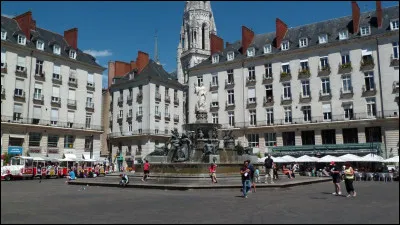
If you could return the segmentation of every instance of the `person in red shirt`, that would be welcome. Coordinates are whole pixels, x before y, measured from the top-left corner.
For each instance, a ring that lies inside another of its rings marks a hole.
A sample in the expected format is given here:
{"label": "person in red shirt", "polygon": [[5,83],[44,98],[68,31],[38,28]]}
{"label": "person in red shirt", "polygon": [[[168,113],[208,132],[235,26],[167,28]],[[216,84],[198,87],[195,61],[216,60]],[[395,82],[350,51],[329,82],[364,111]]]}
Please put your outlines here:
{"label": "person in red shirt", "polygon": [[209,171],[212,183],[217,183],[216,173],[216,169],[217,165],[215,163],[211,163],[210,168],[209,166]]}
{"label": "person in red shirt", "polygon": [[143,168],[144,174],[142,180],[142,181],[146,181],[149,175],[149,171],[150,165],[148,161],[149,160],[145,160],[145,162]]}

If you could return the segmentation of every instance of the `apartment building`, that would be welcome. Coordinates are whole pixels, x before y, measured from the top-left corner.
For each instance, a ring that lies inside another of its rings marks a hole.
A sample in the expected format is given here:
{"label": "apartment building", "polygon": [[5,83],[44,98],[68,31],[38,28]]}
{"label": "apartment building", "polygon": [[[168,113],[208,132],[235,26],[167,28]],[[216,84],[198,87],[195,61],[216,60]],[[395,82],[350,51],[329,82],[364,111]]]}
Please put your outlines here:
{"label": "apartment building", "polygon": [[[111,146],[112,156],[112,161],[121,166],[130,166],[135,159],[143,159],[150,153],[154,151],[156,146],[163,146],[167,142],[171,135],[171,130],[176,130],[182,133],[182,117],[183,113],[182,104],[184,86],[164,70],[161,65],[150,59],[147,53],[138,51],[137,61],[131,61],[130,63],[118,62],[109,62],[109,80],[111,80],[109,90],[111,98],[109,107],[110,115],[109,122],[110,122],[108,139]],[[126,74],[123,72],[129,70]]]}
{"label": "apartment building", "polygon": [[100,136],[102,132],[101,119],[101,104],[102,72],[106,69],[95,63],[96,59],[90,55],[83,53],[78,47],[78,29],[74,28],[64,32],[64,36],[37,26],[30,11],[13,18],[1,16],[1,143],[2,153],[57,158],[63,158],[65,154],[81,159],[100,157]]}
{"label": "apartment building", "polygon": [[399,69],[398,65],[399,51],[399,7],[382,8],[378,0],[375,11],[361,13],[356,1],[351,3],[352,15],[297,27],[291,29],[280,19],[276,18],[276,31],[263,34],[256,34],[246,27],[242,26],[242,39],[224,47],[223,39],[211,34],[211,57],[189,71],[189,114],[188,123],[195,122],[195,85],[205,85],[210,91],[207,98],[210,110],[208,118],[210,122],[223,124],[224,129],[232,129],[236,137],[244,146],[259,147],[261,151],[270,152],[276,155],[285,154],[299,155],[308,154],[315,154],[376,153],[386,157],[398,155],[399,137],[399,106],[398,102],[399,84]]}

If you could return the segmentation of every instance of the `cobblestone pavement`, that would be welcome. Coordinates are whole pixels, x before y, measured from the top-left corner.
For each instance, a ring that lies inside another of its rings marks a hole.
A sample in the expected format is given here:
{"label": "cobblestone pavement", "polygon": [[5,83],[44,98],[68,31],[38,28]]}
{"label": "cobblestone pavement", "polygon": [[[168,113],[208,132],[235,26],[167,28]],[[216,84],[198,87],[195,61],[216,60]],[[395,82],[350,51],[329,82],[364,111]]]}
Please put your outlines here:
{"label": "cobblestone pavement", "polygon": [[329,182],[286,188],[259,189],[256,193],[251,193],[247,199],[242,198],[238,189],[210,190],[176,191],[137,189],[127,189],[104,187],[88,187],[69,185],[65,184],[65,179],[53,179],[41,181],[33,180],[1,182],[1,223],[132,223],[238,223],[242,224],[259,223],[393,223],[399,223],[399,182],[355,182],[355,187],[358,194],[357,198],[348,198],[332,195],[333,184]]}

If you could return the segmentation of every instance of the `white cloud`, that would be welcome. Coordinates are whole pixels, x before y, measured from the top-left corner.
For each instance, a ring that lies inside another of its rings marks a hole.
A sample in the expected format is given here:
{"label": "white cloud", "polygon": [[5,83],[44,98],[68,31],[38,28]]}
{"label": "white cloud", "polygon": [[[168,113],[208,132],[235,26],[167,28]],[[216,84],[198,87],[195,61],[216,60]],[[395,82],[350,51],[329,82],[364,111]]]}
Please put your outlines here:
{"label": "white cloud", "polygon": [[15,17],[7,14],[6,14],[1,14],[2,16],[10,18],[11,18]]}
{"label": "white cloud", "polygon": [[108,50],[102,50],[98,51],[96,50],[92,50],[88,49],[90,50],[85,50],[82,52],[92,55],[94,57],[102,57],[111,56],[112,54],[112,52]]}

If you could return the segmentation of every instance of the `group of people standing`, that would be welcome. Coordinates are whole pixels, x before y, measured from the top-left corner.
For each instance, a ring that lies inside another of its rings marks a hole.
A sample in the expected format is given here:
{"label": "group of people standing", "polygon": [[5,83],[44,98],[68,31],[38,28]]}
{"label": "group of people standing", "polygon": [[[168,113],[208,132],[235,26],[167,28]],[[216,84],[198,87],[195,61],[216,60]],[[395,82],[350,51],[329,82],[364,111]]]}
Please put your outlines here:
{"label": "group of people standing", "polygon": [[332,177],[333,183],[335,188],[335,192],[331,193],[337,196],[342,195],[340,182],[341,183],[343,179],[345,183],[346,190],[348,194],[346,197],[356,197],[356,193],[354,189],[353,182],[355,177],[353,168],[352,168],[350,163],[349,162],[345,163],[345,164],[342,170],[341,169],[341,168],[337,166],[335,162],[331,162],[330,165],[330,174]]}

